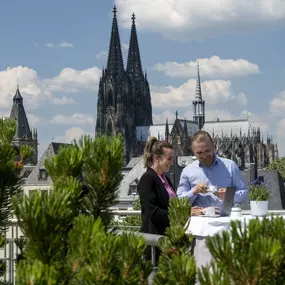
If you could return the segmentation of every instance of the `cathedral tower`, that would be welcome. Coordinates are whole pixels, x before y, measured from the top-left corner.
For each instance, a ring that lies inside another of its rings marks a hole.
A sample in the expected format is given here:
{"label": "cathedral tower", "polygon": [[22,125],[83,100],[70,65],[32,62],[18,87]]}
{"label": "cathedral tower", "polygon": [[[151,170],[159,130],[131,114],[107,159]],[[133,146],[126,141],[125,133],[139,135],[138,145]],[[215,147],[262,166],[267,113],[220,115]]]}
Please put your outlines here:
{"label": "cathedral tower", "polygon": [[32,156],[28,159],[26,163],[31,163],[29,164],[35,165],[37,164],[38,156],[38,147],[37,130],[35,129],[34,128],[31,132],[30,128],[24,107],[23,102],[23,98],[20,93],[19,88],[18,86],[16,92],[16,93],[13,98],[13,103],[11,111],[10,118],[12,118],[16,120],[16,131],[15,135],[13,139],[13,143],[18,146],[21,145],[28,145],[32,147],[34,151]]}
{"label": "cathedral tower", "polygon": [[196,123],[197,122],[199,129],[202,129],[204,125],[205,121],[205,102],[202,98],[202,94],[201,87],[199,69],[199,63],[197,66],[197,72],[196,91],[196,95],[194,100],[193,101],[193,119]]}
{"label": "cathedral tower", "polygon": [[150,92],[149,85],[147,78],[147,74],[144,75],[142,69],[141,60],[138,41],[135,22],[135,16],[133,13],[132,18],[132,24],[130,38],[128,55],[127,66],[126,71],[131,81],[131,87],[133,95],[135,99],[135,105],[136,115],[135,119],[136,123],[136,126],[148,126],[153,124],[152,119],[152,109]]}
{"label": "cathedral tower", "polygon": [[149,86],[146,75],[143,74],[136,29],[135,22],[135,15],[133,14],[128,56],[126,71],[124,66],[118,26],[116,6],[113,10],[113,19],[108,56],[107,67],[103,69],[99,84],[97,110],[96,133],[107,134],[111,136],[119,133],[123,134],[125,147],[125,161],[127,164],[131,156],[131,152],[136,153],[136,126],[147,125],[152,125],[152,115],[151,100]]}

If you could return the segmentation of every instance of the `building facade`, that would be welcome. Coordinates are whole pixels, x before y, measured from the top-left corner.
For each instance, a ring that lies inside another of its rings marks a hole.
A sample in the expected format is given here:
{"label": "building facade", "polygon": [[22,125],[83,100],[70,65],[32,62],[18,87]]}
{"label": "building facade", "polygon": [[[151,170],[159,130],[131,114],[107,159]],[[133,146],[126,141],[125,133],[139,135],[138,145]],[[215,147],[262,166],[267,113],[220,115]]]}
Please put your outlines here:
{"label": "building facade", "polygon": [[127,164],[131,157],[137,155],[136,127],[144,125],[152,125],[152,110],[149,84],[147,78],[147,74],[143,73],[137,35],[135,21],[135,16],[133,13],[127,64],[125,69],[122,52],[116,13],[117,13],[116,7],[113,8],[113,19],[111,35],[107,63],[107,67],[102,69],[102,74],[99,85],[97,109],[96,134],[102,134],[115,135],[121,133],[124,139],[125,162]]}

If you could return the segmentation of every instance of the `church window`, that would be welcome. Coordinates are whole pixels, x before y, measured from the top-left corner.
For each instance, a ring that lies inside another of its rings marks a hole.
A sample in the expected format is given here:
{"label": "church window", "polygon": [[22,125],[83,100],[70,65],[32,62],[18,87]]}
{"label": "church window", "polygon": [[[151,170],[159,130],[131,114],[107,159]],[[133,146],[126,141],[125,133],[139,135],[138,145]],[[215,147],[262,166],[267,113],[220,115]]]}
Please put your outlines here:
{"label": "church window", "polygon": [[181,144],[181,141],[180,136],[176,136],[176,142],[177,144]]}
{"label": "church window", "polygon": [[113,95],[111,90],[109,90],[108,93],[108,99],[107,97],[108,106],[112,106],[113,104]]}
{"label": "church window", "polygon": [[107,135],[110,135],[108,136],[112,135],[113,132],[112,123],[110,119],[107,125]]}

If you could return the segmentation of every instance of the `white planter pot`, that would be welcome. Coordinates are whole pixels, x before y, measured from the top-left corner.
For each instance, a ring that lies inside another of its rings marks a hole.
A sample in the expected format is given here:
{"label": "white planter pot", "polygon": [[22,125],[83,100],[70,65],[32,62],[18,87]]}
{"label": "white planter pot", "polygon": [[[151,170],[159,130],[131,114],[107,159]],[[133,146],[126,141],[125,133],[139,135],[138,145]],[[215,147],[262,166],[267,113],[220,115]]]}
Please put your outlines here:
{"label": "white planter pot", "polygon": [[268,212],[268,201],[250,201],[251,213],[252,216],[266,216]]}

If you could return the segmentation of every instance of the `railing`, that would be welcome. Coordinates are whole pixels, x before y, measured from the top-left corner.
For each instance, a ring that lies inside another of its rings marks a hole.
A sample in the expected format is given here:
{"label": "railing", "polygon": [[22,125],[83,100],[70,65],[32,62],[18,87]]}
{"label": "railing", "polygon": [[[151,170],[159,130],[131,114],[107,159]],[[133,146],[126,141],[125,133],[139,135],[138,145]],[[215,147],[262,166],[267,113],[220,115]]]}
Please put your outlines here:
{"label": "railing", "polygon": [[[6,273],[0,280],[1,282],[2,280],[15,285],[15,268],[16,264],[17,256],[20,252],[19,248],[15,245],[15,240],[22,237],[20,229],[18,225],[18,219],[11,219],[11,225],[6,233],[6,238],[7,244],[2,248],[0,248],[0,260],[6,264]],[[132,233],[139,236],[143,236],[145,240],[147,245],[151,246],[151,261],[154,267],[155,266],[156,256],[155,248],[158,244],[159,239],[164,236],[149,234],[144,234],[137,231]],[[136,216],[140,215],[141,211],[135,211],[131,210],[127,211],[122,211],[112,211],[113,215],[118,217],[131,216]],[[137,226],[117,226],[118,230],[115,232],[118,234],[128,233],[130,229],[137,229],[141,228]]]}
{"label": "railing", "polygon": [[8,231],[6,233],[6,243],[4,247],[0,248],[0,258],[1,262],[4,262],[6,267],[6,272],[2,278],[0,278],[0,280],[7,281],[11,283],[11,284],[15,284],[15,268],[16,260],[17,256],[20,252],[19,248],[15,245],[15,240],[21,237],[21,233],[18,225],[18,221],[15,219],[13,219],[10,226]]}
{"label": "railing", "polygon": [[[6,234],[6,238],[7,242],[5,246],[0,249],[0,260],[6,262],[6,273],[2,279],[11,283],[11,284],[15,284],[15,267],[17,256],[20,252],[19,248],[16,246],[15,241],[17,238],[21,238],[21,232],[18,225],[18,221],[16,219],[12,219],[9,231]],[[150,234],[146,234],[138,232],[132,232],[137,235],[143,236],[145,240],[147,245],[151,246],[151,256],[152,264],[155,265],[156,256],[155,255],[155,248],[158,244],[159,239],[164,236]],[[141,214],[141,211],[127,210],[113,210],[112,212],[114,216],[120,217],[131,216],[137,216]],[[134,228],[138,229],[138,226],[118,226],[117,234],[121,234],[125,232],[129,232],[126,230]],[[269,214],[278,214],[285,215],[285,210],[268,210]],[[250,210],[243,210],[242,213],[244,215],[250,215]]]}

